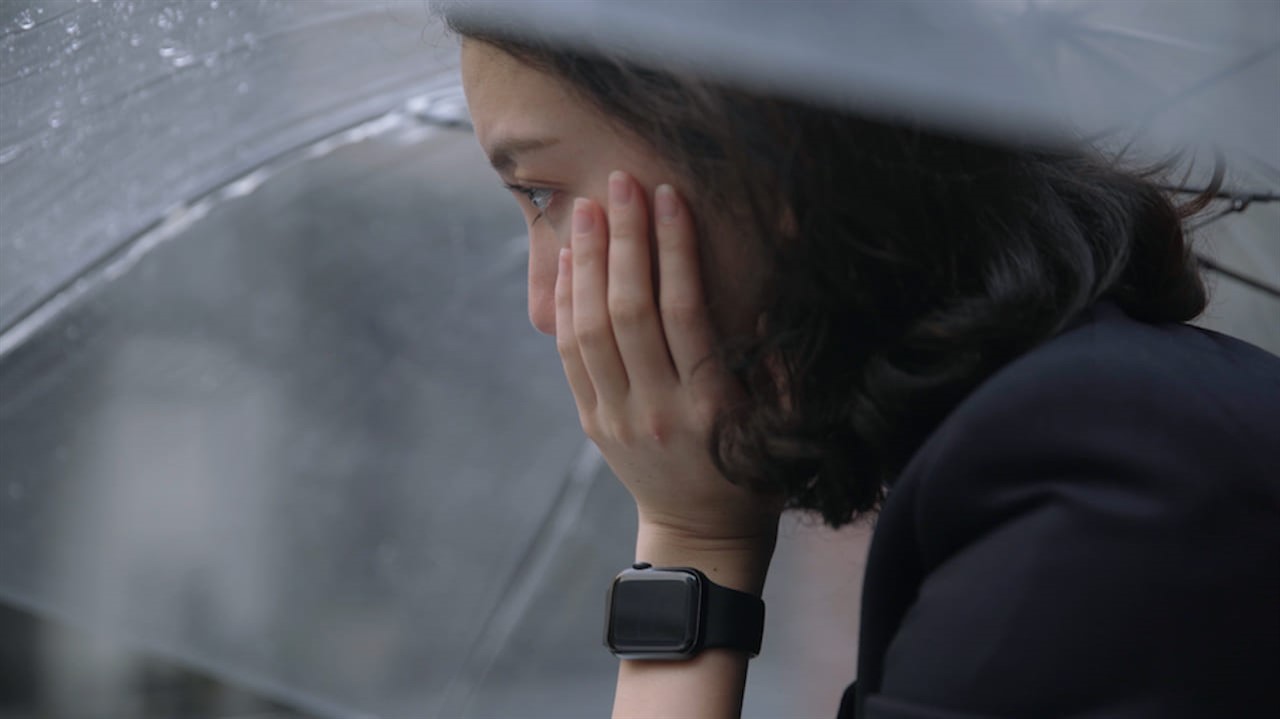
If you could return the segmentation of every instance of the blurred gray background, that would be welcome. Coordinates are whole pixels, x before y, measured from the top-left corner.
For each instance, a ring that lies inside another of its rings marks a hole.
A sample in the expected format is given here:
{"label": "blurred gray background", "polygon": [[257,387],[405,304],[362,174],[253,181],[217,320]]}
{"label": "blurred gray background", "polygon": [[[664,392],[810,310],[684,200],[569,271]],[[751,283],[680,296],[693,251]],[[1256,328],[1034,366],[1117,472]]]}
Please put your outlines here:
{"label": "blurred gray background", "polygon": [[[456,50],[420,2],[197,2],[0,0],[0,605],[0,717],[280,716],[355,717],[558,717],[607,715],[617,663],[601,647],[604,589],[615,572],[633,559],[634,506],[581,433],[553,345],[529,326],[525,308],[526,241],[520,213],[485,162],[468,129],[456,71]],[[789,517],[766,592],[770,616],[763,655],[752,663],[745,715],[751,717],[830,716],[854,671],[857,605],[868,527],[832,532]],[[1272,202],[1212,224],[1203,234],[1203,251],[1258,278],[1280,279],[1280,213]],[[1280,352],[1280,300],[1214,275],[1214,302],[1203,323]]]}

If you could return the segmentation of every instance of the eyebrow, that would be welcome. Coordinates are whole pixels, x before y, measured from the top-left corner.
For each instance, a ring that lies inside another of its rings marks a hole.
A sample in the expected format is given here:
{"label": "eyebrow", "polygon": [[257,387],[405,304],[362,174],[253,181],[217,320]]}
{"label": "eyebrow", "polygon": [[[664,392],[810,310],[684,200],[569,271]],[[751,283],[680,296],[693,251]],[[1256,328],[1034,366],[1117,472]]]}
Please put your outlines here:
{"label": "eyebrow", "polygon": [[499,172],[509,172],[517,166],[516,155],[548,148],[559,143],[559,139],[553,138],[511,138],[501,140],[494,145],[489,155],[490,162],[493,168]]}

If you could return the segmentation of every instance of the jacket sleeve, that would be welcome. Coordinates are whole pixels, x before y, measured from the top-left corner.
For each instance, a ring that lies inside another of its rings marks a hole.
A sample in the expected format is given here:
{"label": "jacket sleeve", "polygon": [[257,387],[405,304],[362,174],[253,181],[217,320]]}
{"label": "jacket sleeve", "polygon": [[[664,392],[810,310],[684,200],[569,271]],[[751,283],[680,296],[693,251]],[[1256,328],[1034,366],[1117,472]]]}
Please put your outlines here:
{"label": "jacket sleeve", "polygon": [[1256,456],[1276,449],[1232,443],[1231,423],[1177,387],[1123,367],[1094,372],[1076,367],[1048,380],[1006,385],[971,402],[932,437],[910,471],[918,476],[913,498],[914,531],[923,577],[916,597],[887,649],[880,691],[867,697],[866,716],[877,719],[1051,716],[1118,717],[1280,717],[1280,516],[1272,483],[1258,477]]}

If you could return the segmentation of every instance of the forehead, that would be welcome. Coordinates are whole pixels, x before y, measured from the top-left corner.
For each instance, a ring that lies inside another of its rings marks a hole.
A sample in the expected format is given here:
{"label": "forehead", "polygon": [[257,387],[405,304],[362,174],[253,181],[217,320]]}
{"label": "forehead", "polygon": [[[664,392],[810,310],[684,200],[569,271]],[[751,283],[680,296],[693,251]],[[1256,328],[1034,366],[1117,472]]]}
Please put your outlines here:
{"label": "forehead", "polygon": [[560,141],[550,150],[528,156],[534,161],[552,160],[558,171],[569,173],[576,171],[626,169],[643,182],[670,181],[665,164],[649,145],[611,121],[593,104],[573,91],[560,79],[534,68],[489,44],[472,40],[463,40],[461,60],[463,83],[476,136],[484,151],[492,156],[495,147],[510,140],[551,139]]}
{"label": "forehead", "polygon": [[463,85],[477,138],[486,149],[497,137],[520,136],[571,135],[599,131],[599,118],[587,103],[570,93],[561,81],[546,73],[531,67],[492,45],[474,40],[463,40],[461,62]]}

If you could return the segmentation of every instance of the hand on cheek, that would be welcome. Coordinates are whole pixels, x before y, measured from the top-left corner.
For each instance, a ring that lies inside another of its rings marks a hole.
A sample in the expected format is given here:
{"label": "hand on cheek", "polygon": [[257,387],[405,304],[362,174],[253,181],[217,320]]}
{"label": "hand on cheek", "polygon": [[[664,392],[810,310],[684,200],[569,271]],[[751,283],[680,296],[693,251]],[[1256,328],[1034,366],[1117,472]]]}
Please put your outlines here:
{"label": "hand on cheek", "polygon": [[[570,247],[561,251],[555,293],[557,345],[584,429],[636,500],[642,523],[691,539],[772,541],[780,508],[778,500],[729,483],[713,466],[708,447],[711,425],[720,407],[740,396],[741,389],[726,368],[710,358],[716,340],[706,308],[692,220],[679,196],[666,184],[656,191],[652,220],[644,190],[625,173],[615,172],[610,176],[608,208],[582,197],[574,201]],[[655,297],[651,256],[650,227],[657,246],[659,293]]]}

